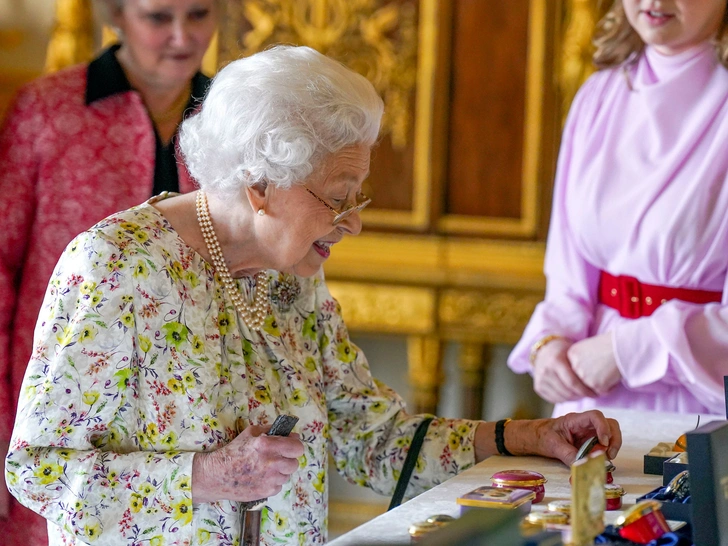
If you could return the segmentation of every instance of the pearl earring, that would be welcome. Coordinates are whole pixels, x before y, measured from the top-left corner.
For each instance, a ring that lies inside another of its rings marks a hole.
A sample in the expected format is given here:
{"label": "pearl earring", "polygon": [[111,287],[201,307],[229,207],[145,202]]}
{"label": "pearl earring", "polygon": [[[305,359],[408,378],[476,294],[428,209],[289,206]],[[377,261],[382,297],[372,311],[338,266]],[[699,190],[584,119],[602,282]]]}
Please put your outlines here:
{"label": "pearl earring", "polygon": [[264,216],[265,214],[264,208],[263,210],[262,208],[258,210],[257,213],[260,216]]}

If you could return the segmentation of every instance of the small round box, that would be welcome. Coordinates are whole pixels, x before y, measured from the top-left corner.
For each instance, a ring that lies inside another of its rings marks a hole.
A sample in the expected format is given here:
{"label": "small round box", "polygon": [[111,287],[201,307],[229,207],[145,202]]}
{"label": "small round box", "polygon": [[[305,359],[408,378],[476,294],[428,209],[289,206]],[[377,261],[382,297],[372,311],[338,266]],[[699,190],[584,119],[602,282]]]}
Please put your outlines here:
{"label": "small round box", "polygon": [[665,518],[660,509],[660,502],[653,500],[645,500],[628,509],[623,515],[618,518],[615,524],[621,537],[639,544],[647,544],[652,541],[659,538],[670,530]]}
{"label": "small round box", "polygon": [[571,500],[566,499],[562,499],[549,502],[548,507],[549,511],[561,513],[567,515],[570,519],[571,509]]}
{"label": "small round box", "polygon": [[606,509],[607,511],[616,510],[620,510],[622,507],[622,500],[625,493],[624,489],[620,486],[616,484],[605,484]]}
{"label": "small round box", "polygon": [[501,488],[522,489],[533,491],[537,497],[533,501],[534,504],[542,501],[545,495],[545,489],[544,485],[547,481],[543,475],[535,471],[523,470],[505,470],[494,473],[491,478],[493,486]]}
{"label": "small round box", "polygon": [[444,514],[439,514],[428,517],[426,521],[419,522],[412,524],[409,528],[409,532],[412,544],[421,540],[428,534],[438,530],[455,520],[454,517]]}
{"label": "small round box", "polygon": [[551,511],[530,512],[524,519],[521,524],[521,531],[524,536],[530,536],[550,528],[567,525],[569,519],[567,515],[563,513]]}

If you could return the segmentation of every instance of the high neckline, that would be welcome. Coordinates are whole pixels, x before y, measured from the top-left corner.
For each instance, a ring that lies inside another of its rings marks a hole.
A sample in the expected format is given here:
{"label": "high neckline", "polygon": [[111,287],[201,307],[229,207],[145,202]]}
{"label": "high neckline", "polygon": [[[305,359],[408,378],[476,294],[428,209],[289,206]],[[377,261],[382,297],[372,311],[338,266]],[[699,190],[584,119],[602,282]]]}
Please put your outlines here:
{"label": "high neckline", "polygon": [[656,83],[665,81],[695,66],[705,64],[706,68],[712,68],[717,61],[713,44],[709,41],[704,41],[682,52],[672,55],[666,55],[659,52],[652,46],[646,46],[645,51],[646,59],[653,77],[649,83]]}

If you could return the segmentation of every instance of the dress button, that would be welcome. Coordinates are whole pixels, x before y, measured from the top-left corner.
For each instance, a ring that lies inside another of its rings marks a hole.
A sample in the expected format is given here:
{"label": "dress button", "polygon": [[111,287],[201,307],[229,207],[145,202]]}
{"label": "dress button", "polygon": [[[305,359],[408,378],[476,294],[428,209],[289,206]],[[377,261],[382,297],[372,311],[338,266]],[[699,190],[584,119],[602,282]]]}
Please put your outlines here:
{"label": "dress button", "polygon": [[653,302],[652,298],[648,296],[648,297],[645,298],[645,303],[648,305],[652,305],[653,303]]}
{"label": "dress button", "polygon": [[613,288],[610,292],[611,296],[613,296],[613,297],[617,295],[617,289]]}
{"label": "dress button", "polygon": [[639,301],[638,297],[633,296],[633,297],[630,298],[630,301],[634,303],[637,303]]}
{"label": "dress button", "polygon": [[661,304],[663,304],[667,302],[667,301],[666,299],[662,299],[661,302]]}

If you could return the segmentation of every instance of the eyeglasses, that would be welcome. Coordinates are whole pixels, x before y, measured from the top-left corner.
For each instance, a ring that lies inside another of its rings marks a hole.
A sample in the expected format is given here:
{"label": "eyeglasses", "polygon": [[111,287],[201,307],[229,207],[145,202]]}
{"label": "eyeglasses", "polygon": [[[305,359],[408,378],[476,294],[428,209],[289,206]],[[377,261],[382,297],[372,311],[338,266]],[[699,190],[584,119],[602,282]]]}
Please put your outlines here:
{"label": "eyeglasses", "polygon": [[333,221],[333,225],[336,226],[355,212],[360,212],[371,203],[371,199],[361,193],[357,194],[356,198],[357,202],[356,204],[347,206],[344,210],[339,211],[334,208],[306,186],[302,187],[335,214]]}

